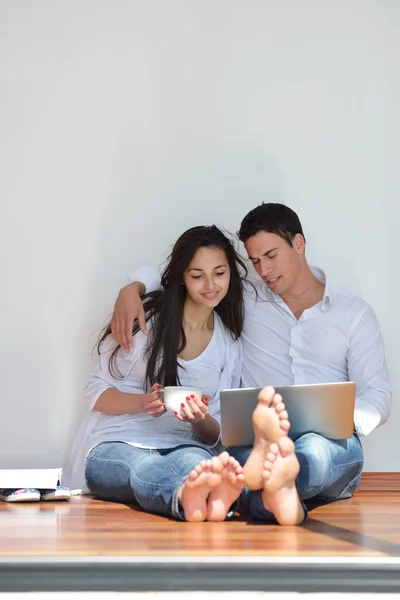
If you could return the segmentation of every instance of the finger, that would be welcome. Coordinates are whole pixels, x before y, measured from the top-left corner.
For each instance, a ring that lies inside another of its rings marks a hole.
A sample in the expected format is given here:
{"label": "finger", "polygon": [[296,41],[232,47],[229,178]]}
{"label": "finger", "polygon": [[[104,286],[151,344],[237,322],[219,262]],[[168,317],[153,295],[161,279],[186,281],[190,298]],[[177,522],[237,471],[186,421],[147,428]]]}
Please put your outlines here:
{"label": "finger", "polygon": [[156,408],[157,409],[164,406],[163,402],[161,398],[157,392],[153,392],[152,397],[153,395],[152,399],[149,399],[148,406],[149,408],[154,409]]}
{"label": "finger", "polygon": [[156,400],[151,400],[147,402],[145,410],[149,413],[151,412],[152,413],[157,412],[161,410],[164,412],[166,410],[164,405],[161,399],[154,399]]}
{"label": "finger", "polygon": [[178,411],[174,411],[174,414],[177,419],[181,421],[185,421],[186,419],[183,417],[182,416]]}
{"label": "finger", "polygon": [[129,352],[132,347],[133,333],[133,319],[129,319],[126,321],[125,326],[125,333],[126,345],[128,349]]}
{"label": "finger", "polygon": [[160,384],[156,383],[152,385],[150,389],[150,392],[159,392],[162,388]]}
{"label": "finger", "polygon": [[206,404],[199,398],[195,397],[196,396],[191,395],[187,401],[194,416],[206,415],[208,412],[208,408]]}
{"label": "finger", "polygon": [[161,407],[160,409],[150,415],[156,418],[162,416],[166,411],[165,407]]}
{"label": "finger", "polygon": [[187,400],[191,402],[191,406],[196,406],[200,409],[204,406],[203,402],[204,402],[202,399],[197,396],[193,395],[195,394],[190,394],[190,396],[187,396],[186,399]]}
{"label": "finger", "polygon": [[115,318],[114,314],[113,316],[111,326],[111,328],[112,334],[115,340],[120,344],[120,338],[119,325],[119,321]]}
{"label": "finger", "polygon": [[191,409],[188,405],[187,403],[182,402],[181,405],[181,410],[183,411],[184,415],[189,421],[193,421],[195,417]]}
{"label": "finger", "polygon": [[127,352],[129,352],[129,350],[126,337],[126,325],[124,317],[120,317],[119,320],[119,338],[120,336],[119,342],[122,348]]}
{"label": "finger", "polygon": [[143,307],[143,305],[139,311],[138,317],[138,321],[139,325],[141,331],[147,336],[148,334],[147,325],[146,327],[145,313]]}

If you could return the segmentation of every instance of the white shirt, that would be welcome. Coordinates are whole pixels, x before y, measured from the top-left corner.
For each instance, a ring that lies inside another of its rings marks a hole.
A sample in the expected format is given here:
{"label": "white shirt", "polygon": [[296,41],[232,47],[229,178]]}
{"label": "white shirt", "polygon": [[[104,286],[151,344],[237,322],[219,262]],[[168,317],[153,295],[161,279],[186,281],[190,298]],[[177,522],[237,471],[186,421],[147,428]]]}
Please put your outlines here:
{"label": "white shirt", "polygon": [[[389,418],[391,407],[391,388],[385,360],[384,346],[377,318],[369,305],[360,298],[330,285],[322,270],[311,266],[313,274],[325,285],[323,300],[304,312],[298,320],[280,296],[274,294],[258,276],[254,275],[249,278],[258,292],[258,299],[251,285],[246,285],[244,326],[242,335],[243,351],[242,387],[261,387],[268,384],[279,386],[296,384],[352,381],[356,383],[356,403],[354,419],[358,435],[366,435]],[[144,267],[134,272],[129,280],[143,282],[149,292],[159,287],[159,278],[152,268]]]}
{"label": "white shirt", "polygon": [[[123,379],[114,378],[109,369],[109,358],[116,345],[115,340],[110,336],[103,342],[98,364],[88,381],[85,390],[87,405],[87,413],[74,442],[69,461],[63,472],[63,482],[69,487],[87,490],[84,473],[87,454],[97,444],[107,441],[122,441],[138,447],[163,449],[189,443],[209,447],[196,437],[190,424],[178,420],[172,413],[168,412],[157,418],[152,417],[145,413],[118,415],[108,415],[92,410],[98,399],[106,389],[113,388],[126,393],[145,393],[144,387],[146,368],[146,353],[148,338],[139,331],[134,337],[134,343],[130,353],[120,350],[117,355],[117,367]],[[183,367],[178,370],[182,386],[198,387],[210,398],[209,413],[220,422],[220,407],[219,396],[222,389],[239,386],[241,369],[241,341],[234,341],[230,333],[224,326],[218,315],[214,313],[214,330],[211,340],[201,355],[190,361],[179,360]]]}

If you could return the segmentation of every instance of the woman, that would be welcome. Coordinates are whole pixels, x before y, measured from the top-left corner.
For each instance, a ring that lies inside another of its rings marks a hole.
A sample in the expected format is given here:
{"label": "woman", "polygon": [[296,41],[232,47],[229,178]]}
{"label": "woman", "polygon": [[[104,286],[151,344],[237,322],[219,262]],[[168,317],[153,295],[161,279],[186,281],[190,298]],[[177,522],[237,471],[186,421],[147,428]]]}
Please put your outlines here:
{"label": "woman", "polygon": [[[134,325],[134,345],[128,354],[115,343],[109,324],[99,342],[99,364],[85,389],[90,411],[75,441],[69,467],[65,471],[63,481],[71,487],[79,487],[103,499],[135,504],[144,510],[189,521],[224,520],[243,489],[243,472],[238,462],[224,452],[219,456],[214,456],[213,449],[219,441],[219,394],[221,389],[238,386],[241,369],[240,336],[243,318],[243,288],[240,270],[247,274],[245,265],[236,253],[232,242],[215,226],[188,229],[176,242],[161,278],[162,290],[145,295],[144,305],[149,334],[148,338]],[[203,389],[203,398],[188,397],[180,412],[167,412],[159,393],[160,387],[178,385]]]}

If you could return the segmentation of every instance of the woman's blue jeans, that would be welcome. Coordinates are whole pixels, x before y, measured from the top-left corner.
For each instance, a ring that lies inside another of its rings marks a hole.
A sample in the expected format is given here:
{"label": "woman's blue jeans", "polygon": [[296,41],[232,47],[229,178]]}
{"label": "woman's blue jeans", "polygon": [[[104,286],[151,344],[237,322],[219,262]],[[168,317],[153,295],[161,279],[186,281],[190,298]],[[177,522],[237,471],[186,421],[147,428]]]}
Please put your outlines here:
{"label": "woman's blue jeans", "polygon": [[191,470],[199,464],[201,460],[210,458],[214,455],[203,447],[192,445],[184,445],[174,448],[159,450],[152,450],[135,447],[123,442],[103,442],[93,448],[87,458],[85,474],[88,487],[92,494],[99,498],[123,503],[134,504],[145,511],[173,517],[180,520],[184,520],[183,511],[179,504],[178,497],[179,490],[183,482],[188,476]]}

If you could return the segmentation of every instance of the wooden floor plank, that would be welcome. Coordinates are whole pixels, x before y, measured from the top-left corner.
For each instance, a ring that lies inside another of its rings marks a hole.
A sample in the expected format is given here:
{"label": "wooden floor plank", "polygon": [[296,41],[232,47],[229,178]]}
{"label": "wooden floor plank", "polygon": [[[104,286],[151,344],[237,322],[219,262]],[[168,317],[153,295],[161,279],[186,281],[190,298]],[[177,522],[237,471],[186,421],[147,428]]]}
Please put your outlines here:
{"label": "wooden floor plank", "polygon": [[362,476],[361,482],[359,487],[359,491],[393,491],[400,492],[400,472],[365,472]]}
{"label": "wooden floor plank", "polygon": [[229,522],[196,524],[179,522],[137,511],[128,506],[104,502],[86,497],[75,497],[68,503],[0,504],[0,557],[81,556],[248,556],[345,556],[400,557],[400,491],[392,491],[398,478],[385,482],[379,476],[374,476],[386,490],[380,491],[368,491],[375,478],[370,478],[364,491],[360,491],[351,499],[316,508],[310,512],[308,523],[301,527],[283,527],[252,522],[239,518]]}

